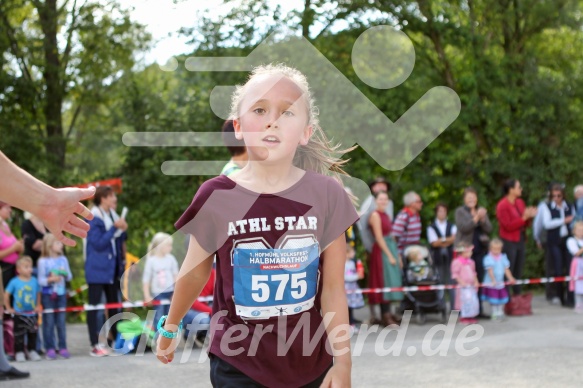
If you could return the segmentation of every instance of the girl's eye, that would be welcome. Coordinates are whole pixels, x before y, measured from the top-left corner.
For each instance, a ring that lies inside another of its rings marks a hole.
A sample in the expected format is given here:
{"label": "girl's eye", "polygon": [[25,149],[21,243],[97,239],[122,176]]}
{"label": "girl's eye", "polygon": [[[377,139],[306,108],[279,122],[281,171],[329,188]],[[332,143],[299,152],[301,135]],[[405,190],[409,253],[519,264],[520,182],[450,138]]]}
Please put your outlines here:
{"label": "girl's eye", "polygon": [[253,110],[254,113],[261,114],[265,113],[265,109],[261,108],[257,108]]}
{"label": "girl's eye", "polygon": [[294,113],[288,110],[289,111],[285,111],[284,110],[283,115],[289,117],[294,116]]}

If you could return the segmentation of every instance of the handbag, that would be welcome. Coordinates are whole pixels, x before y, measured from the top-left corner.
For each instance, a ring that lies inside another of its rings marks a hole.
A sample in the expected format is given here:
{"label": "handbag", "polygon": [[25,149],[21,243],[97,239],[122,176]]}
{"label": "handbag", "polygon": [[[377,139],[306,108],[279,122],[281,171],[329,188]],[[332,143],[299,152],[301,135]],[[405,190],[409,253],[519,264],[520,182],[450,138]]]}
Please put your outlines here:
{"label": "handbag", "polygon": [[532,300],[532,293],[525,293],[518,295],[512,296],[509,301],[505,306],[504,310],[506,315],[511,316],[517,316],[532,315],[532,306],[531,308]]}

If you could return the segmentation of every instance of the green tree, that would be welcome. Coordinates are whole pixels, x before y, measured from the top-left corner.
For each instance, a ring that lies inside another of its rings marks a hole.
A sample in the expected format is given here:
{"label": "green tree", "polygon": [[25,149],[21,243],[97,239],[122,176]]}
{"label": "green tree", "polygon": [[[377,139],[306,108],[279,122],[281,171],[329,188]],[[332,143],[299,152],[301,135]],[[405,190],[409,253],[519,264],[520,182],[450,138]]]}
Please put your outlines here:
{"label": "green tree", "polygon": [[[106,103],[108,90],[125,72],[130,72],[135,64],[134,52],[145,49],[149,39],[143,27],[130,20],[129,11],[124,9],[116,2],[79,1],[35,0],[30,1],[7,0],[0,3],[0,39],[3,56],[2,69],[2,106],[0,131],[2,146],[10,156],[53,184],[61,184],[66,182],[64,175],[66,164],[67,143],[76,134],[79,118],[94,119],[100,116],[92,116],[100,104]],[[35,163],[27,162],[30,157]]]}

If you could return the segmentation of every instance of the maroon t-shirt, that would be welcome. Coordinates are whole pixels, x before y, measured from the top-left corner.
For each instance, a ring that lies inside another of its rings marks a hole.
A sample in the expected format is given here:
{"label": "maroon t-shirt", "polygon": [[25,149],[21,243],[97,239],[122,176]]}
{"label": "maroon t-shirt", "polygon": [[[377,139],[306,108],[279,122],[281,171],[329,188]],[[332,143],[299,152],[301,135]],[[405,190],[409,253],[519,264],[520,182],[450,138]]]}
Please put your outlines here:
{"label": "maroon t-shirt", "polygon": [[192,234],[207,252],[216,254],[217,273],[214,296],[210,352],[234,366],[259,383],[268,386],[301,386],[315,380],[329,367],[332,361],[320,310],[321,275],[323,259],[345,261],[345,257],[320,258],[321,252],[359,218],[355,209],[342,187],[332,178],[308,171],[298,182],[285,191],[275,194],[260,194],[247,190],[225,176],[220,176],[205,182],[198,190],[190,206],[174,225],[187,234]]}

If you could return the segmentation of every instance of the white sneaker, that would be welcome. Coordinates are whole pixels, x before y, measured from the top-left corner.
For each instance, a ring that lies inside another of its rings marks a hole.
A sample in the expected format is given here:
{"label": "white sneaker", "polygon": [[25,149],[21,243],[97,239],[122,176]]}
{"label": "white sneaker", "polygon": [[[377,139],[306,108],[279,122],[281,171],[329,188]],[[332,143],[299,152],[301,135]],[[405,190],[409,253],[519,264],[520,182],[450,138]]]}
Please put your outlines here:
{"label": "white sneaker", "polygon": [[40,361],[41,359],[40,355],[34,350],[32,350],[28,352],[28,360],[33,361]]}
{"label": "white sneaker", "polygon": [[551,300],[551,304],[554,305],[561,305],[561,301],[559,297],[555,297]]}
{"label": "white sneaker", "polygon": [[25,362],[26,360],[26,358],[24,352],[17,352],[15,356],[15,361],[18,362]]}

